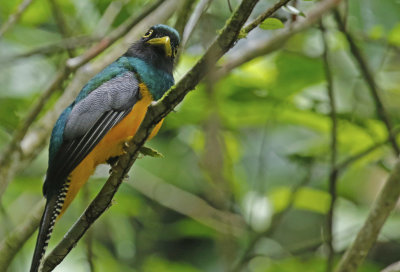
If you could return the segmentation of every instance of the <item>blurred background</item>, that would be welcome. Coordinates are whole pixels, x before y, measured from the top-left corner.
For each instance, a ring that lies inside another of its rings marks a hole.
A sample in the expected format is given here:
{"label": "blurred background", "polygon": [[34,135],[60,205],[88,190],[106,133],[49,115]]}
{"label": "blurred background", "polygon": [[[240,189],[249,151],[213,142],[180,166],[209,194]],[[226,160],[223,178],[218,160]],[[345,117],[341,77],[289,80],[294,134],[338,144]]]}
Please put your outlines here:
{"label": "blurred background", "polygon": [[[377,114],[374,100],[344,37],[331,13],[323,16],[323,31],[318,23],[290,38],[287,43],[261,56],[248,60],[219,78],[205,78],[167,118],[159,134],[146,145],[163,154],[163,158],[142,157],[134,164],[129,177],[121,186],[111,206],[59,266],[53,271],[186,271],[326,271],[330,244],[334,248],[333,261],[337,262],[361,226],[373,201],[392,168],[396,157],[387,140],[387,129]],[[154,10],[165,4],[164,16],[147,21],[175,26],[182,34],[186,22],[201,3],[205,6],[180,55],[174,74],[177,82],[194,65],[214,39],[240,0],[186,1],[32,0],[9,28],[5,26],[11,15],[18,13],[22,0],[0,0],[0,151],[4,151],[31,111],[63,68],[68,59],[77,61],[80,56],[128,22],[150,8]],[[371,70],[395,132],[400,130],[400,1],[386,0],[343,1],[340,11],[348,32],[352,34]],[[41,188],[47,165],[47,144],[53,122],[46,119],[66,92],[77,74],[85,72],[81,69],[62,74],[62,80],[44,102],[22,142],[23,155],[13,153],[0,167],[0,171],[11,173],[0,194],[0,242],[12,233],[32,212],[42,198]],[[275,14],[276,19],[253,31],[224,56],[218,65],[222,67],[301,20],[308,20],[303,15],[314,8],[319,2],[296,0]],[[378,241],[359,271],[377,271],[398,260],[400,253],[400,215],[396,210],[387,221]],[[50,242],[50,249],[58,243],[108,178],[108,167],[101,165],[58,224]],[[123,53],[122,48],[142,35],[149,25],[137,23],[131,32],[126,31],[112,46],[94,58],[94,63],[83,66],[87,70],[97,63],[102,67]],[[28,271],[36,237],[35,232],[18,252],[7,271]],[[253,19],[277,2],[264,0],[258,3],[252,15]],[[332,180],[338,186],[333,217],[329,216],[332,197]],[[332,86],[336,115],[331,116],[332,102],[328,90]],[[337,135],[332,137],[332,121],[336,123]],[[326,65],[333,82],[327,84]],[[331,179],[333,170],[337,175],[336,179]],[[333,165],[332,152],[336,157]]]}

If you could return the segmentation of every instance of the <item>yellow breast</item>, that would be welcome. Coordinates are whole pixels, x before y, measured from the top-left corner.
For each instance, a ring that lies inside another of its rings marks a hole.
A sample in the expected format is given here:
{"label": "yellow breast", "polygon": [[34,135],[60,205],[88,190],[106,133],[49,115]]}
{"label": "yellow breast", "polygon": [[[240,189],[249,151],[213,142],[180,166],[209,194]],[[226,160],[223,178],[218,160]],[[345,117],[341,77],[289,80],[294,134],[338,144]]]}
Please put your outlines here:
{"label": "yellow breast", "polygon": [[[132,137],[134,136],[142,121],[147,111],[148,107],[153,100],[146,86],[142,83],[139,85],[140,89],[141,99],[136,103],[129,114],[106,134],[104,137],[96,146],[75,169],[71,172],[70,176],[71,180],[68,192],[62,209],[58,218],[61,217],[80,189],[87,181],[94,171],[97,165],[104,163],[111,157],[113,157],[121,155],[123,151],[123,144]],[[162,120],[154,129],[150,137],[153,137],[158,131],[162,124]]]}

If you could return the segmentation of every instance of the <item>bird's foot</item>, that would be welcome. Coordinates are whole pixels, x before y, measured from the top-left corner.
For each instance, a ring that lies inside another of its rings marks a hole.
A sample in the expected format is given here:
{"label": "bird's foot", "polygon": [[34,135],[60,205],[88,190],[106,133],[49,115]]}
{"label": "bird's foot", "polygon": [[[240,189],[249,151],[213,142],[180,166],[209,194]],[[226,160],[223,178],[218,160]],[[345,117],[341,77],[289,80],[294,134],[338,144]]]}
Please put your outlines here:
{"label": "bird's foot", "polygon": [[117,164],[119,157],[120,156],[116,156],[114,157],[110,157],[110,158],[106,160],[106,163],[110,165],[111,169],[110,167],[109,172],[110,176],[112,173],[112,168]]}

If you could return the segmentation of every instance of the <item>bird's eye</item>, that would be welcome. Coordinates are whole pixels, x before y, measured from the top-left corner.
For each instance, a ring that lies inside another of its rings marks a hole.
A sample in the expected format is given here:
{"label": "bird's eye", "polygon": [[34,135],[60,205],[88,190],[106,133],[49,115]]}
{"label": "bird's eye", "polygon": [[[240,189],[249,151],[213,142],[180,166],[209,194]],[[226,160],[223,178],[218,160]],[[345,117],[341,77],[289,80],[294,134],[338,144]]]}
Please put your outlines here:
{"label": "bird's eye", "polygon": [[178,51],[176,47],[174,50],[174,56],[176,56]]}
{"label": "bird's eye", "polygon": [[147,38],[150,37],[153,32],[153,30],[151,29],[147,31],[143,37],[143,38]]}

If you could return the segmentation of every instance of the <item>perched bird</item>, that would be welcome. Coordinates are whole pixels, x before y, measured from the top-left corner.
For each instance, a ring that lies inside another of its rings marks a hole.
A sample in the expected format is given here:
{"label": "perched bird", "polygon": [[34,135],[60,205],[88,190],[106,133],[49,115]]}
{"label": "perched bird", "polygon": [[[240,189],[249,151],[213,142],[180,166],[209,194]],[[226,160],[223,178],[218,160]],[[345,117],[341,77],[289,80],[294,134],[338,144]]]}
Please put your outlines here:
{"label": "perched bird", "polygon": [[[125,142],[134,136],[146,113],[148,107],[152,101],[160,99],[163,95],[175,82],[172,73],[174,61],[180,41],[179,32],[168,26],[159,24],[150,28],[141,39],[131,45],[126,53],[95,76],[83,87],[73,103],[64,110],[58,119],[53,129],[50,141],[48,169],[43,187],[43,193],[47,200],[44,212],[40,223],[38,236],[31,266],[31,272],[38,272],[41,268],[43,258],[56,221],[64,212],[99,164],[106,163],[109,159],[117,157],[123,153],[123,146]],[[157,133],[161,125],[162,121],[151,132],[150,139]]]}

